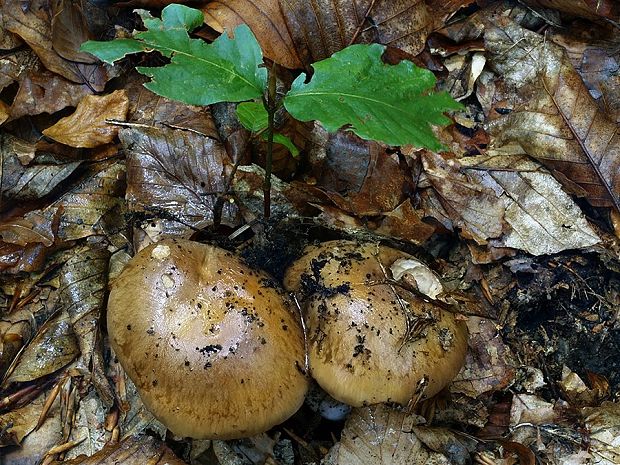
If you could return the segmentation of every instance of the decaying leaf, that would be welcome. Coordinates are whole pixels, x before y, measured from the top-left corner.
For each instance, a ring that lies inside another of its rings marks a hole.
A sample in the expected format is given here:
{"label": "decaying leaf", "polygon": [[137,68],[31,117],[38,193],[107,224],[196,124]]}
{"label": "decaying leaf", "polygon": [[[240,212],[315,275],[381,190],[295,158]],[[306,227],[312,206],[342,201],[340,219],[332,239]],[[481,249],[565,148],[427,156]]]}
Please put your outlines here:
{"label": "decaying leaf", "polygon": [[45,70],[33,72],[27,73],[20,81],[20,86],[11,106],[10,113],[11,119],[16,119],[26,115],[36,115],[42,113],[53,113],[69,106],[77,106],[81,99],[92,92],[88,85],[74,83],[54,73]]}
{"label": "decaying leaf", "polygon": [[420,0],[365,0],[353,2],[340,0],[317,0],[310,2],[303,0],[280,0],[281,7],[301,61],[307,66],[312,63],[326,58],[349,45],[356,43],[378,43],[399,48],[412,55],[419,53],[423,47],[430,28],[431,16],[424,2]]}
{"label": "decaying leaf", "polygon": [[620,6],[613,0],[564,0],[560,1],[556,0],[526,0],[526,3],[534,7],[542,7],[561,11],[573,15],[594,20],[599,20],[606,18],[616,22],[620,21]]}
{"label": "decaying leaf", "polygon": [[511,142],[519,143],[527,154],[535,158],[547,167],[570,191],[586,197],[593,206],[620,208],[620,139],[616,124],[605,116],[591,96],[562,48],[548,41],[542,36],[527,30],[510,21],[504,21],[500,27],[490,27],[485,36],[485,42],[490,54],[492,66],[506,81],[519,97],[511,113],[489,123],[487,128],[494,138],[492,142],[496,148]]}
{"label": "decaying leaf", "polygon": [[[5,465],[9,465],[9,462],[5,462],[3,458],[5,454],[3,447],[14,445],[20,445],[25,437],[36,427],[39,416],[45,400],[45,395],[41,395],[31,401],[26,405],[20,408],[4,413],[0,417],[0,452],[0,464]],[[32,458],[29,455],[28,459]]]}
{"label": "decaying leaf", "polygon": [[124,121],[127,115],[129,104],[126,92],[122,90],[118,90],[104,96],[87,95],[81,100],[73,114],[60,120],[54,125],[44,130],[43,134],[57,141],[70,146],[91,148],[111,142],[116,136],[119,128],[105,121],[109,119]]}
{"label": "decaying leaf", "polygon": [[90,236],[102,231],[101,219],[106,213],[115,208],[120,208],[123,194],[125,169],[124,164],[104,162],[91,167],[83,181],[78,183],[48,206],[41,210],[33,210],[23,215],[23,220],[30,224],[33,233],[39,234],[43,237],[55,236],[64,241],[74,240]]}
{"label": "decaying leaf", "polygon": [[109,406],[113,403],[113,396],[105,374],[101,344],[100,319],[101,312],[104,305],[107,286],[107,276],[109,253],[104,244],[98,246],[88,245],[75,249],[60,271],[59,306],[69,314],[72,327],[77,339],[81,355],[77,368],[92,376],[91,380],[97,390],[102,401]]}
{"label": "decaying leaf", "polygon": [[79,355],[79,347],[67,313],[61,313],[41,327],[38,333],[20,355],[4,384],[6,386],[12,383],[32,381],[52,373],[67,365]]}
{"label": "decaying leaf", "polygon": [[590,432],[590,452],[597,460],[597,465],[612,465],[620,462],[620,403],[604,402],[599,407],[583,409],[587,416],[585,420],[586,426]]}
{"label": "decaying leaf", "polygon": [[485,244],[489,238],[497,238],[502,234],[504,222],[503,218],[504,212],[503,202],[493,190],[482,185],[466,173],[462,172],[460,166],[456,160],[448,160],[433,152],[423,151],[422,160],[426,177],[433,188],[433,192],[428,192],[427,195],[435,195],[439,202],[434,202],[432,198],[426,198],[425,213],[440,220],[444,218],[449,218],[450,223],[445,225],[450,229],[456,227],[460,229],[463,237],[472,239],[479,244]]}
{"label": "decaying leaf", "polygon": [[463,393],[472,398],[476,398],[484,393],[493,392],[506,388],[514,379],[517,364],[509,347],[498,337],[496,327],[490,320],[473,316],[469,316],[467,322],[469,333],[469,348],[464,367],[450,386],[451,391]]}
{"label": "decaying leaf", "polygon": [[[192,227],[204,227],[213,221],[213,210],[217,197],[225,192],[226,186],[226,168],[227,158],[224,148],[219,142],[192,132],[153,128],[129,128],[121,130],[120,138],[127,154],[127,199],[130,211],[146,213],[148,217],[162,219],[162,232],[167,234],[187,232]],[[237,208],[226,201],[222,218],[223,223],[233,225],[237,223]]]}
{"label": "decaying leaf", "polygon": [[296,51],[278,1],[270,0],[229,0],[225,1],[212,1],[202,8],[205,15],[205,22],[214,29],[220,32],[233,30],[237,26],[244,23],[249,25],[261,46],[266,57],[285,67],[292,69],[301,68],[303,65]]}
{"label": "decaying leaf", "polygon": [[519,155],[503,156],[499,153],[488,151],[486,155],[478,157],[470,157],[459,160],[463,165],[477,168],[469,172],[471,176],[479,179],[481,184],[494,190],[505,204],[504,218],[510,228],[501,239],[491,242],[496,247],[507,247],[526,251],[534,255],[540,255],[557,253],[565,250],[589,247],[601,241],[598,236],[588,223],[580,209],[562,189],[560,184],[545,170],[540,169],[538,164]]}
{"label": "decaying leaf", "polygon": [[[9,136],[0,137],[0,152],[2,156],[2,165],[1,174],[2,186],[1,197],[5,207],[7,201],[22,201],[38,199],[48,194],[53,190],[74,171],[82,162],[76,161],[67,163],[63,162],[52,163],[52,159],[42,163],[32,163],[26,166],[22,164],[16,149],[27,148],[29,144]],[[34,147],[30,149],[34,152]]]}
{"label": "decaying leaf", "polygon": [[50,465],[113,465],[121,463],[124,465],[186,465],[186,462],[180,459],[162,442],[150,436],[130,436],[119,443],[108,445],[98,452],[89,457],[82,455],[72,460],[50,462]]}
{"label": "decaying leaf", "polygon": [[51,15],[51,27],[52,43],[54,51],[67,60],[74,62],[93,64],[97,63],[97,60],[87,53],[79,51],[81,44],[92,37],[82,9],[79,3],[68,0],[56,0],[51,3],[52,8]]}
{"label": "decaying leaf", "polygon": [[385,465],[401,465],[405,463],[414,465],[433,464],[447,464],[451,463],[444,455],[428,449],[412,430],[419,418],[391,408],[381,404],[374,406],[354,409],[348,418],[342,433],[341,441],[332,448],[325,460],[325,465],[375,465],[379,463]]}
{"label": "decaying leaf", "polygon": [[51,18],[49,14],[48,4],[47,0],[32,0],[28,2],[28,8],[22,8],[22,0],[6,0],[3,5],[2,26],[22,38],[38,56],[47,69],[56,73],[75,83],[88,83],[95,91],[103,91],[106,83],[111,77],[104,66],[73,62],[63,58],[53,49],[52,37]]}

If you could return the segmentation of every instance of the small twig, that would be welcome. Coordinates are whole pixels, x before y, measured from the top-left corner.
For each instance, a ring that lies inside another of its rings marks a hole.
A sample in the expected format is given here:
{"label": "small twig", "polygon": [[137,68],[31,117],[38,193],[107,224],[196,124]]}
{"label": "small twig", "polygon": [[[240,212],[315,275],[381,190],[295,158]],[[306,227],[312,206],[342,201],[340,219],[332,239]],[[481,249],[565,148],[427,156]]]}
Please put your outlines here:
{"label": "small twig", "polygon": [[270,202],[272,162],[273,152],[273,142],[275,123],[275,115],[277,107],[276,77],[275,70],[275,61],[268,73],[268,90],[265,102],[268,115],[267,142],[267,151],[265,165],[265,176],[263,185],[264,201],[264,216],[267,220],[270,215]]}

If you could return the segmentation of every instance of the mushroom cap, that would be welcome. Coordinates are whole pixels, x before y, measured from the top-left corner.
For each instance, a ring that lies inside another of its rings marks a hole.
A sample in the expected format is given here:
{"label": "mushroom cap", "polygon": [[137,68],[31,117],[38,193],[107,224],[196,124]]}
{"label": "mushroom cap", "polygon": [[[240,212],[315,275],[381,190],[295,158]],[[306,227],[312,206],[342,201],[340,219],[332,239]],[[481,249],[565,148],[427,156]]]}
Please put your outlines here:
{"label": "mushroom cap", "polygon": [[109,298],[107,321],[111,344],[123,368],[134,383],[146,407],[176,435],[197,438],[228,439],[246,437],[265,431],[289,418],[301,406],[309,383],[303,372],[305,357],[303,331],[284,294],[266,273],[254,270],[228,251],[209,245],[183,240],[166,240],[146,247],[136,255],[112,284]]}
{"label": "mushroom cap", "polygon": [[394,281],[389,267],[398,259],[414,257],[395,249],[375,244],[339,240],[305,248],[303,256],[286,271],[284,283],[286,289],[296,292],[302,302],[307,334],[308,353],[311,374],[326,392],[336,399],[356,407],[383,402],[393,402],[406,405],[412,400],[422,400],[437,394],[454,378],[464,363],[467,347],[467,330],[464,322],[456,320],[455,316],[431,301],[427,301]]}

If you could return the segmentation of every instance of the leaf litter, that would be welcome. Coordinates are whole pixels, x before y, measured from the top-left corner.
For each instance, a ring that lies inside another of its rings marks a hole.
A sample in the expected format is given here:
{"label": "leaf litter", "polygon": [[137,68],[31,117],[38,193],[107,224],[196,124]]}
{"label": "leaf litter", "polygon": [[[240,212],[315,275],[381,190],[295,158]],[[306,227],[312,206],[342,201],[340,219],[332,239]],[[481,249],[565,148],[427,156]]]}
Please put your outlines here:
{"label": "leaf litter", "polygon": [[[224,104],[196,107],[152,96],[127,61],[113,67],[101,64],[78,47],[86,38],[129,37],[132,23],[141,29],[128,7],[57,1],[48,10],[41,1],[12,1],[2,4],[1,110],[0,315],[0,463],[247,463],[487,463],[618,463],[618,426],[620,270],[618,236],[609,215],[617,207],[620,177],[617,128],[618,10],[614,2],[509,2],[497,1],[321,3],[317,10],[304,1],[209,2],[204,7],[207,29],[197,17],[198,36],[212,39],[244,22],[254,31],[267,57],[282,65],[282,86],[290,86],[299,71],[354,42],[386,44],[436,71],[440,88],[461,99],[465,108],[452,115],[457,125],[436,131],[444,151],[388,147],[342,131],[329,136],[318,123],[310,123],[301,143],[301,164],[283,150],[274,189],[274,219],[262,223],[262,157]],[[281,275],[283,266],[308,242],[343,237],[386,241],[430,261],[452,300],[459,302],[470,330],[469,353],[465,367],[449,389],[414,413],[383,405],[354,409],[344,423],[327,421],[305,406],[290,421],[261,437],[216,444],[170,438],[146,410],[109,349],[103,319],[107,283],[136,249],[163,236],[193,236],[243,250],[246,257]],[[162,85],[181,86],[179,75],[161,76],[148,71]],[[141,66],[159,63],[153,55],[130,62]],[[161,8],[166,2],[143,1],[142,8]]]}

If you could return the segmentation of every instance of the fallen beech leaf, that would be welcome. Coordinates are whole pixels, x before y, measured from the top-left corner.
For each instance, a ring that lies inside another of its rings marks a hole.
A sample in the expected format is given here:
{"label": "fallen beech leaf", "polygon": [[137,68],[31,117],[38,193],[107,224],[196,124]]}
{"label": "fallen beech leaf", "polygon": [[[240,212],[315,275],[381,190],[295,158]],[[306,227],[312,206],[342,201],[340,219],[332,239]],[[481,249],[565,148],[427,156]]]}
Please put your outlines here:
{"label": "fallen beech leaf", "polygon": [[383,404],[379,404],[369,407],[354,409],[347,419],[340,441],[330,451],[325,459],[325,465],[392,465],[413,464],[419,465],[431,463],[449,465],[450,461],[442,454],[432,451],[425,446],[412,431],[419,417],[396,410]]}
{"label": "fallen beech leaf", "polygon": [[459,160],[465,166],[475,166],[476,170],[468,170],[471,176],[480,178],[481,184],[494,190],[503,199],[505,206],[504,218],[511,228],[502,238],[492,241],[492,247],[507,247],[522,250],[534,255],[541,255],[557,253],[570,249],[586,248],[600,242],[600,238],[590,226],[580,209],[568,195],[562,190],[561,186],[550,173],[540,167],[537,163],[519,155],[503,156],[499,153],[489,150],[485,156],[463,158]]}
{"label": "fallen beech leaf", "polygon": [[485,39],[492,66],[516,92],[519,99],[512,112],[488,124],[488,131],[493,136],[492,145],[499,147],[511,142],[518,142],[527,154],[535,158],[543,164],[571,191],[585,196],[593,206],[620,208],[620,139],[615,122],[609,120],[598,107],[568,59],[564,50],[537,34],[524,29],[510,21],[503,21],[500,27],[492,27],[486,32]]}
{"label": "fallen beech leaf", "polygon": [[225,1],[213,1],[201,9],[205,15],[205,22],[211,27],[219,32],[226,30],[231,31],[237,26],[244,23],[251,28],[262,48],[266,57],[285,67],[292,69],[301,68],[303,65],[298,56],[278,2],[273,0],[229,0]]}
{"label": "fallen beech leaf", "polygon": [[88,86],[84,84],[77,84],[49,71],[31,71],[21,79],[18,91],[11,106],[10,114],[12,119],[16,119],[26,115],[36,115],[42,113],[52,114],[68,106],[76,107],[83,97],[92,93]]}
{"label": "fallen beech leaf", "polygon": [[558,10],[565,13],[593,20],[607,18],[618,23],[620,19],[620,5],[614,0],[525,0],[525,3],[535,7],[540,7]]}
{"label": "fallen beech leaf", "polygon": [[107,406],[111,406],[114,399],[105,375],[102,350],[99,344],[100,338],[100,315],[104,305],[104,300],[107,287],[107,276],[109,257],[109,252],[106,248],[87,245],[73,249],[70,257],[60,270],[59,279],[60,285],[58,306],[68,312],[73,330],[76,335],[81,355],[76,367],[92,374],[91,381],[96,388],[100,398]]}
{"label": "fallen beech leaf", "polygon": [[73,187],[48,206],[40,210],[33,210],[23,215],[23,219],[32,225],[32,231],[53,241],[55,237],[65,242],[103,233],[102,217],[112,210],[122,208],[125,183],[124,164],[104,162],[92,165],[85,174],[86,178]]}
{"label": "fallen beech leaf", "polygon": [[422,213],[417,211],[413,206],[410,199],[407,199],[391,212],[384,213],[384,217],[379,226],[375,231],[386,236],[390,236],[409,241],[415,244],[421,244],[430,238],[434,232],[436,227],[422,221]]}
{"label": "fallen beech leaf", "polygon": [[596,461],[597,465],[612,465],[620,463],[620,404],[611,402],[603,402],[599,407],[583,409],[584,414],[588,415],[585,421],[586,428],[590,433],[590,452],[597,457]]}
{"label": "fallen beech leaf", "polygon": [[74,147],[93,148],[113,141],[118,132],[118,127],[108,124],[105,119],[125,120],[129,106],[127,95],[124,90],[117,90],[108,95],[100,96],[88,95],[81,100],[73,114],[60,120],[54,125],[44,130],[43,134],[61,143]]}
{"label": "fallen beech leaf", "polygon": [[469,348],[464,367],[450,386],[451,391],[465,394],[473,399],[485,393],[492,393],[504,389],[513,382],[515,376],[517,363],[509,347],[498,336],[495,324],[491,320],[473,316],[469,316],[467,322],[470,336],[468,343]]}
{"label": "fallen beech leaf", "polygon": [[55,52],[65,59],[70,61],[91,64],[98,63],[98,60],[91,55],[87,53],[79,51],[81,44],[92,38],[80,3],[69,0],[57,0],[52,3],[52,18],[51,22],[52,44]]}
{"label": "fallen beech leaf", "polygon": [[364,0],[352,2],[345,0],[317,0],[310,2],[306,0],[279,0],[280,5],[297,50],[298,55],[306,66],[328,57],[334,53],[354,43],[378,43],[398,48],[412,55],[417,55],[423,48],[430,28],[431,16],[423,0]]}
{"label": "fallen beech leaf", "polygon": [[[213,209],[218,195],[224,192],[226,184],[225,169],[228,159],[221,143],[193,132],[153,128],[132,128],[122,129],[119,136],[127,154],[127,188],[126,197],[130,211],[144,213],[151,217],[162,219],[162,234],[170,235],[187,233],[193,227],[201,228],[213,222]],[[225,202],[222,218],[223,223],[233,226],[237,224],[237,207],[233,204]]]}
{"label": "fallen beech leaf", "polygon": [[63,312],[44,324],[36,335],[19,355],[12,370],[9,370],[10,374],[3,384],[3,388],[13,383],[33,381],[50,374],[67,365],[79,355],[79,347],[67,313]]}
{"label": "fallen beech leaf", "polygon": [[108,70],[103,66],[99,64],[76,63],[62,58],[53,48],[52,41],[51,20],[49,12],[49,2],[45,0],[28,0],[28,8],[22,8],[22,0],[5,0],[3,4],[1,23],[3,27],[21,37],[33,50],[47,69],[59,74],[73,82],[80,83],[87,83],[96,91],[103,91],[106,83],[112,76],[108,74]]}
{"label": "fallen beech leaf", "polygon": [[108,444],[101,450],[89,457],[82,455],[71,460],[67,460],[50,462],[50,465],[114,465],[122,463],[124,465],[186,465],[186,462],[180,459],[162,442],[148,435],[142,436],[130,436],[126,438],[121,442],[116,444]]}
{"label": "fallen beech leaf", "polygon": [[[502,234],[504,210],[503,202],[493,190],[483,186],[469,175],[461,172],[461,167],[456,160],[447,160],[437,153],[425,150],[421,153],[424,171],[438,198],[440,204],[449,218],[452,224],[447,226],[454,226],[460,228],[463,237],[474,240],[477,244],[486,244],[488,239],[498,237]],[[437,206],[427,200],[425,209],[428,216],[435,217],[440,220],[445,217],[443,212],[437,210]]]}

